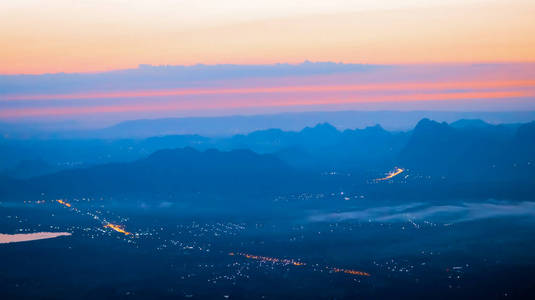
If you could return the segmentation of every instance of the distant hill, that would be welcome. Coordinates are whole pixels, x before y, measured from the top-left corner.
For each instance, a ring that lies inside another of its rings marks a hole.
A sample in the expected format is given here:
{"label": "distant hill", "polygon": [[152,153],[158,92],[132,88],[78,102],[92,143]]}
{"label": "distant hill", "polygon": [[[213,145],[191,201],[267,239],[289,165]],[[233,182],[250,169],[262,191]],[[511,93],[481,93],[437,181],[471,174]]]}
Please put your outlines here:
{"label": "distant hill", "polygon": [[289,132],[276,129],[257,131],[247,135],[237,135],[229,139],[221,140],[216,146],[229,149],[236,148],[244,148],[263,153],[273,153],[290,165],[297,167],[316,168],[329,168],[346,169],[376,166],[390,166],[398,153],[406,143],[408,136],[404,133],[396,133],[388,132],[378,125],[361,129],[340,131],[329,123],[322,123],[312,127],[307,127],[298,132]]}
{"label": "distant hill", "polygon": [[525,180],[527,176],[535,175],[535,170],[532,166],[533,153],[535,153],[535,146],[531,137],[535,136],[535,129],[532,123],[522,125],[517,128],[510,126],[484,124],[479,121],[460,122],[456,124],[439,123],[428,119],[423,119],[415,127],[407,144],[400,153],[398,160],[403,165],[423,174],[448,177],[450,180],[467,181],[500,180]]}
{"label": "distant hill", "polygon": [[388,131],[404,131],[411,130],[423,117],[443,122],[451,123],[462,119],[471,120],[478,119],[491,124],[525,123],[535,120],[535,111],[486,112],[482,111],[465,112],[457,111],[346,111],[324,111],[294,112],[258,115],[247,115],[200,117],[191,117],[127,120],[104,128],[88,129],[79,124],[62,121],[55,122],[51,121],[30,124],[20,123],[0,123],[0,140],[4,137],[11,139],[142,139],[156,136],[175,135],[199,135],[209,137],[228,137],[238,134],[248,134],[256,131],[276,128],[286,131],[300,131],[306,127],[312,127],[319,123],[329,123],[341,130],[367,127],[379,124]]}
{"label": "distant hill", "polygon": [[524,165],[526,164],[535,165],[535,122],[532,122],[521,125],[516,132],[509,150],[513,162],[519,165]]}
{"label": "distant hill", "polygon": [[70,196],[85,197],[102,197],[106,196],[125,197],[139,197],[145,195],[162,198],[178,198],[187,196],[214,195],[222,192],[226,195],[241,194],[267,193],[274,190],[280,190],[281,183],[292,177],[292,171],[288,166],[272,155],[260,155],[248,150],[236,150],[228,152],[223,152],[216,150],[208,150],[203,152],[190,148],[181,148],[158,151],[144,159],[129,163],[118,163],[101,165],[87,168],[68,170],[23,181],[18,181],[15,194],[19,196],[46,197],[66,197]]}
{"label": "distant hill", "polygon": [[191,146],[199,147],[204,144],[208,144],[211,139],[195,135],[177,135],[173,136],[153,137],[145,139],[62,139],[40,140],[16,140],[8,139],[0,140],[0,172],[9,176],[18,177],[18,164],[25,162],[35,162],[40,161],[56,169],[65,169],[88,166],[113,162],[128,162],[142,158],[158,150]]}
{"label": "distant hill", "polygon": [[34,160],[23,160],[19,162],[13,167],[2,172],[6,176],[18,179],[24,179],[33,177],[52,173],[62,169],[57,166],[51,165],[42,160],[36,159]]}
{"label": "distant hill", "polygon": [[[443,165],[439,169],[444,172],[466,159],[466,163],[473,164],[478,161],[483,165],[500,162],[496,157],[507,154],[499,152],[508,147],[511,156],[528,157],[533,146],[523,144],[533,140],[529,135],[528,125],[517,124],[493,125],[477,119],[464,119],[448,124],[424,119],[417,124],[414,130],[406,132],[389,132],[379,125],[370,126],[363,129],[348,129],[342,130],[329,123],[320,123],[313,126],[308,126],[299,131],[287,131],[279,129],[258,130],[248,134],[240,134],[229,137],[205,137],[197,135],[172,135],[152,137],[144,139],[83,139],[19,140],[6,139],[0,140],[0,174],[20,178],[49,173],[55,170],[77,168],[114,162],[131,162],[145,157],[158,150],[187,147],[203,150],[212,148],[221,150],[248,149],[254,152],[273,154],[289,165],[298,168],[326,170],[331,169],[347,170],[384,169],[396,164],[409,165],[427,172],[431,172],[430,165]],[[52,167],[40,168],[35,165],[26,171],[19,168],[21,163],[39,161]],[[513,140],[518,130],[519,138]]]}
{"label": "distant hill", "polygon": [[104,129],[92,131],[70,133],[71,137],[112,138],[143,138],[154,136],[185,134],[197,134],[207,136],[229,136],[276,128],[286,131],[299,131],[307,127],[312,127],[319,123],[328,123],[340,129],[363,128],[379,124],[388,130],[397,131],[404,131],[412,129],[422,117],[441,121],[452,122],[462,119],[478,119],[495,124],[502,123],[512,123],[527,122],[535,120],[535,112],[531,111],[521,112],[479,112],[409,111],[323,111],[317,112],[294,112],[274,114],[243,116],[197,117],[132,120],[122,122]]}
{"label": "distant hill", "polygon": [[487,128],[492,127],[492,125],[482,120],[478,119],[460,119],[460,120],[450,123],[449,125],[454,128]]}
{"label": "distant hill", "polygon": [[327,123],[322,123],[312,127],[306,127],[300,131],[285,131],[278,129],[259,130],[246,135],[237,135],[226,138],[209,138],[196,135],[172,135],[142,139],[99,139],[35,140],[8,140],[0,141],[0,173],[15,177],[20,177],[16,165],[23,161],[42,161],[58,169],[66,169],[115,162],[129,162],[139,159],[159,150],[172,148],[189,147],[201,150],[212,148],[223,150],[248,149],[260,153],[271,153],[277,155],[287,163],[296,167],[319,168],[346,168],[359,167],[363,164],[369,165],[376,164],[389,165],[407,140],[407,134],[389,132],[377,125],[363,129],[349,129],[342,131]]}
{"label": "distant hill", "polygon": [[[69,157],[82,159],[86,155],[102,155],[103,148],[115,157],[122,157],[122,162],[93,165],[85,164],[54,173],[23,180],[0,177],[0,196],[5,198],[30,199],[65,197],[106,197],[150,200],[155,198],[173,201],[230,198],[249,203],[261,198],[290,193],[330,193],[341,190],[367,191],[368,195],[378,197],[391,197],[399,193],[436,196],[448,193],[458,196],[510,196],[525,197],[531,193],[535,184],[535,122],[514,126],[483,124],[478,121],[470,121],[462,126],[422,119],[411,132],[395,133],[387,131],[378,125],[361,129],[341,131],[329,124],[324,123],[295,132],[272,129],[221,139],[213,139],[196,136],[170,136],[139,140],[113,140],[68,141],[69,149],[88,148],[80,153],[69,152]],[[402,167],[408,172],[393,181],[399,184],[368,184],[395,166]],[[29,173],[33,167],[38,174],[45,163],[27,162],[25,167]],[[179,148],[172,146],[184,144],[198,146]],[[330,176],[332,170],[340,171],[333,174],[349,174],[342,176]],[[139,157],[146,153],[144,158],[129,160],[125,158]],[[97,149],[97,153],[91,153],[91,149]]]}

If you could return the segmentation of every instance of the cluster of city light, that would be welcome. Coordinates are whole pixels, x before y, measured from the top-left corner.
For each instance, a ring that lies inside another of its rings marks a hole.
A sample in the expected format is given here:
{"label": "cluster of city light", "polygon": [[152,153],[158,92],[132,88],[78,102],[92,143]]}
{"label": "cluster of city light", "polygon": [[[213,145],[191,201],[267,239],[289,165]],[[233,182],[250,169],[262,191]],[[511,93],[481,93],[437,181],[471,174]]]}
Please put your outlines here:
{"label": "cluster of city light", "polygon": [[251,259],[267,262],[277,263],[288,264],[298,266],[302,266],[306,265],[305,263],[298,261],[290,259],[282,259],[270,257],[253,255],[244,253],[238,253],[230,252],[229,255],[234,256],[232,255],[236,255]]}
{"label": "cluster of city light", "polygon": [[[229,255],[234,256],[234,255],[241,256],[246,258],[260,261],[265,262],[280,263],[288,265],[303,266],[308,265],[304,262],[291,259],[283,259],[271,257],[261,256],[244,253],[240,253],[230,252]],[[339,268],[326,266],[325,268],[334,272],[338,272],[347,274],[363,276],[372,276],[369,273],[356,270]]]}
{"label": "cluster of city light", "polygon": [[131,233],[126,231],[122,226],[110,223],[107,224],[103,226],[106,228],[109,228],[121,233],[128,235],[133,234]]}
{"label": "cluster of city light", "polygon": [[338,268],[327,267],[327,269],[331,270],[335,272],[339,272],[353,275],[368,276],[372,276],[369,273],[355,270]]}
{"label": "cluster of city light", "polygon": [[404,172],[404,169],[400,168],[395,168],[397,169],[389,173],[385,177],[376,179],[376,181],[381,181],[388,180]]}
{"label": "cluster of city light", "polygon": [[65,206],[70,207],[71,207],[71,204],[64,201],[60,199],[59,199],[55,201],[57,201],[57,202]]}

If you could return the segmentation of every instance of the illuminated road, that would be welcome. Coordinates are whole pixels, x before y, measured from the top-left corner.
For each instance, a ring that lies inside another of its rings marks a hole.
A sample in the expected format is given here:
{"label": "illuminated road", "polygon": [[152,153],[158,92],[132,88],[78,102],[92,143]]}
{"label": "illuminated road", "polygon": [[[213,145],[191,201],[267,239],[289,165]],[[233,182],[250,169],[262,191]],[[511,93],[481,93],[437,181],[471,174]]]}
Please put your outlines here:
{"label": "illuminated road", "polygon": [[391,172],[385,177],[376,179],[376,181],[381,181],[388,180],[404,172],[404,169],[400,168],[396,168],[396,170]]}
{"label": "illuminated road", "polygon": [[[307,264],[303,262],[291,259],[283,259],[271,257],[261,256],[244,253],[238,253],[230,252],[229,255],[232,256],[241,256],[250,259],[257,260],[263,262],[281,263],[285,265],[306,266]],[[326,266],[325,268],[329,270],[334,272],[355,275],[364,276],[368,277],[372,275],[370,273],[355,270],[338,268],[334,267]]]}
{"label": "illuminated road", "polygon": [[354,270],[348,269],[334,268],[328,267],[326,268],[335,272],[340,272],[353,275],[367,276],[368,277],[372,275],[370,273]]}
{"label": "illuminated road", "polygon": [[295,265],[296,266],[303,266],[307,264],[295,260],[287,259],[282,259],[269,257],[253,255],[244,253],[236,253],[230,252],[229,255],[234,256],[232,255],[236,255],[251,259],[267,262],[278,263]]}
{"label": "illuminated road", "polygon": [[122,233],[126,235],[128,235],[132,234],[132,233],[125,231],[122,227],[122,226],[114,224],[109,223],[103,226],[106,228],[110,228],[118,232]]}
{"label": "illuminated road", "polygon": [[[109,228],[125,235],[131,235],[132,233],[125,230],[124,230],[123,226],[105,222],[107,223],[103,226],[106,228]],[[71,204],[64,201],[60,199],[59,199],[55,201],[67,207],[72,208],[72,206]],[[75,208],[73,208],[73,209],[78,212],[80,211]],[[93,218],[97,219],[99,218],[93,215]]]}
{"label": "illuminated road", "polygon": [[71,204],[68,203],[60,199],[55,201],[57,201],[57,202],[65,206],[70,207],[71,207]]}

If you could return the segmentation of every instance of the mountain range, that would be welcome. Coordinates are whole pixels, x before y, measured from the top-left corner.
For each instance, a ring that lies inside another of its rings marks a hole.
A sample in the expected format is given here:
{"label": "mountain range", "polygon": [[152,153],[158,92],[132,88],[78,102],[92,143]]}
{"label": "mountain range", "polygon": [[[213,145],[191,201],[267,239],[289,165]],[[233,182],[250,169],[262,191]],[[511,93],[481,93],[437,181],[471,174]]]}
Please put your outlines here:
{"label": "mountain range", "polygon": [[[173,136],[157,137],[141,140],[113,140],[63,141],[68,147],[87,150],[68,154],[83,163],[60,171],[52,170],[48,174],[42,170],[44,164],[19,162],[20,169],[31,170],[30,166],[36,166],[38,176],[13,176],[7,170],[0,180],[0,193],[6,197],[37,197],[41,195],[48,197],[86,196],[97,197],[154,197],[174,199],[189,197],[231,195],[235,197],[302,192],[316,189],[330,190],[350,186],[356,188],[396,166],[403,168],[408,176],[394,181],[403,181],[407,184],[423,184],[428,182],[471,189],[490,183],[509,188],[528,189],[535,184],[535,122],[510,125],[493,125],[477,120],[460,120],[451,124],[422,119],[413,130],[406,132],[390,132],[377,125],[363,129],[341,131],[325,123],[294,132],[271,129],[219,139],[196,136]],[[58,157],[62,156],[48,142],[60,147],[62,141],[46,141],[45,146],[39,145],[33,150],[46,149]],[[334,180],[324,177],[325,172],[341,172],[353,176]],[[104,150],[112,152],[103,163],[97,163],[99,158],[106,157]],[[23,153],[15,151],[18,144],[8,152],[4,149],[1,153]],[[113,157],[123,158],[114,162]],[[100,149],[96,153],[91,149]]]}
{"label": "mountain range", "polygon": [[256,115],[241,115],[143,119],[128,120],[113,124],[102,123],[99,128],[89,127],[80,122],[68,121],[54,121],[27,123],[6,123],[0,122],[0,140],[4,137],[20,139],[143,139],[156,136],[175,135],[200,135],[208,137],[228,137],[238,134],[248,134],[256,131],[276,128],[286,131],[299,131],[306,127],[312,127],[320,123],[328,123],[342,130],[367,127],[379,124],[388,131],[409,131],[423,118],[428,118],[442,122],[451,123],[461,119],[478,120],[493,124],[525,123],[535,120],[535,111],[390,111],[386,110],[376,111],[345,111],[322,111],[292,112]]}

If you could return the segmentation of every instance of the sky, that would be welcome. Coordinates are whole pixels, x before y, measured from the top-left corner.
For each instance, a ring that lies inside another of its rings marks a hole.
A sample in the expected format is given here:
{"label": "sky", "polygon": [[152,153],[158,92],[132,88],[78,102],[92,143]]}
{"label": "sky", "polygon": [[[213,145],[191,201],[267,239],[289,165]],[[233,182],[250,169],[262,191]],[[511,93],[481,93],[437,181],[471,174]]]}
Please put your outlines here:
{"label": "sky", "polygon": [[7,74],[29,73],[88,72],[132,68],[139,64],[166,65],[218,64],[225,63],[242,64],[297,63],[305,60],[353,63],[391,64],[445,62],[502,62],[535,61],[535,2],[528,0],[357,0],[302,1],[274,0],[261,1],[255,0],[78,0],[18,0],[0,2],[0,73]]}
{"label": "sky", "polygon": [[386,0],[272,1],[220,0],[106,0],[54,1],[20,0],[0,1],[0,121],[79,120],[90,118],[95,122],[127,120],[132,118],[240,114],[256,114],[268,112],[351,109],[448,110],[534,110],[535,70],[535,2],[524,0]]}

